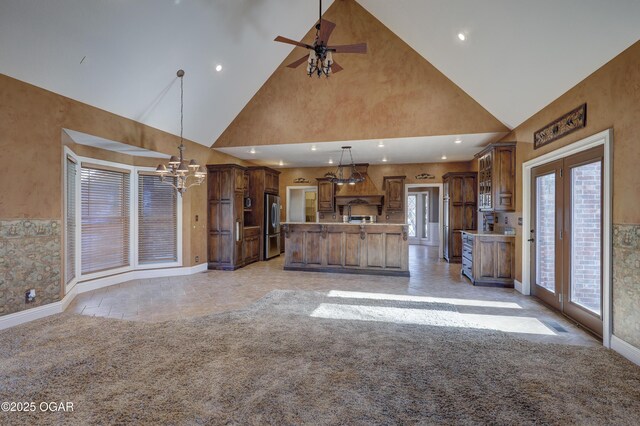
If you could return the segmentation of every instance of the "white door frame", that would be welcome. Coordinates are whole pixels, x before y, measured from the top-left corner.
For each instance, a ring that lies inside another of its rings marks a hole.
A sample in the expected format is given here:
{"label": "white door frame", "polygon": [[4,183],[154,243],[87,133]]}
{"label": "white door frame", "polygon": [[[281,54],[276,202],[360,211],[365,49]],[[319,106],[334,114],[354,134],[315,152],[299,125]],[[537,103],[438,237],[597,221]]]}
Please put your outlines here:
{"label": "white door frame", "polygon": [[[430,187],[439,189],[438,194],[438,205],[439,213],[438,232],[439,236],[438,255],[438,259],[443,257],[443,191],[443,183],[419,183],[417,184],[405,184],[405,189],[404,200],[405,204],[409,193],[409,188],[424,187]],[[408,211],[405,207],[405,223],[407,223],[408,215]]]}
{"label": "white door frame", "polygon": [[290,222],[290,206],[291,190],[312,190],[316,192],[316,222],[318,221],[318,217],[317,206],[318,199],[317,195],[318,187],[316,186],[286,186],[286,222]]}
{"label": "white door frame", "polygon": [[522,175],[523,179],[523,193],[522,254],[522,287],[521,292],[526,295],[530,295],[531,284],[530,279],[531,268],[530,261],[531,248],[528,239],[531,226],[531,174],[533,168],[589,149],[598,146],[604,145],[603,178],[603,210],[602,214],[603,224],[603,254],[602,258],[603,284],[603,310],[602,314],[603,324],[603,346],[611,348],[612,322],[611,315],[612,309],[611,286],[612,278],[612,163],[613,129],[608,129],[523,163]]}

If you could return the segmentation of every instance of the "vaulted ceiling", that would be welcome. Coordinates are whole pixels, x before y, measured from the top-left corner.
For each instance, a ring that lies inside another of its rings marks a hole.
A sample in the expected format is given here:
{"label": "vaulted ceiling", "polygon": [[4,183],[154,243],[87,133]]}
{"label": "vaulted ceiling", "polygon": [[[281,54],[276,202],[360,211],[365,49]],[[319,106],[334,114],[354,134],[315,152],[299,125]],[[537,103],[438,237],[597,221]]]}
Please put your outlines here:
{"label": "vaulted ceiling", "polygon": [[[276,34],[302,40],[318,19],[316,0],[147,0],[125,1],[49,0],[3,0],[0,4],[0,72],[16,78],[175,134],[179,132],[179,88],[175,73],[179,68],[185,69],[185,137],[205,145],[255,144],[238,138],[246,133],[238,125],[245,112],[272,98],[260,95],[269,91],[268,80],[275,79],[282,96],[299,96],[312,102],[313,95],[348,85],[361,91],[368,83],[377,84],[379,92],[400,90],[404,98],[396,100],[398,107],[406,113],[405,97],[414,108],[420,99],[442,91],[451,95],[452,108],[446,113],[459,129],[423,128],[422,116],[410,117],[415,125],[408,130],[402,116],[384,115],[378,120],[389,120],[396,130],[372,137],[426,136],[440,134],[498,132],[517,125],[639,39],[640,2],[633,0],[568,0],[564,1],[462,0],[360,0],[358,5],[349,0],[324,1],[328,16],[336,21],[335,42],[371,42],[368,57],[336,58],[346,69],[328,81],[306,78],[303,70],[280,69],[285,60],[300,57],[298,49],[272,42]],[[307,122],[310,127],[325,126],[334,130],[316,134],[323,140],[368,139],[373,133],[370,126],[351,127],[343,122],[354,118],[337,115],[331,123]],[[362,110],[374,116],[376,111],[366,100],[349,98],[349,91],[332,92],[332,100],[355,111]],[[400,77],[424,82],[424,93],[406,88]],[[352,28],[342,24],[348,17],[339,13],[340,9],[357,14]],[[269,140],[265,143],[304,142],[303,132],[298,139]],[[276,111],[273,121],[281,126],[287,118]],[[468,35],[465,43],[456,39],[459,31]],[[384,70],[375,70],[377,62],[387,63]],[[390,55],[397,70],[383,59]],[[223,66],[221,73],[214,70],[218,63]],[[367,118],[375,129],[375,117]],[[291,88],[286,87],[287,78],[291,78]],[[370,13],[372,20],[362,18]],[[259,128],[265,122],[252,124]]]}

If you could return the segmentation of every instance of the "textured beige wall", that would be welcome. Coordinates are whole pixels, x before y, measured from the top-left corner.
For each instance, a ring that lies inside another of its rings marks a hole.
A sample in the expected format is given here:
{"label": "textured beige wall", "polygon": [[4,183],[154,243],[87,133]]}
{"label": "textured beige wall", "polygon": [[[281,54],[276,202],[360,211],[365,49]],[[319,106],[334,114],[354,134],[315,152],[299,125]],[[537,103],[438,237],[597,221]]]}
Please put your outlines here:
{"label": "textured beige wall", "polygon": [[[637,42],[512,131],[504,140],[517,140],[517,188],[522,188],[522,163],[609,128],[613,128],[613,209],[612,213],[615,232],[613,252],[613,276],[614,333],[640,348],[640,253],[636,229],[640,223],[640,174],[637,167],[640,162],[640,42]],[[533,133],[550,122],[585,102],[587,103],[587,127],[536,150],[533,149]],[[522,280],[522,257],[521,248],[522,234],[516,237],[516,272],[518,280]],[[519,190],[516,200],[517,212],[522,211],[522,194]],[[623,233],[629,237],[622,238]]]}
{"label": "textured beige wall", "polygon": [[[219,147],[386,138],[509,131],[506,127],[414,50],[356,2],[352,0],[336,0],[323,16],[337,25],[330,39],[330,44],[345,44],[367,42],[368,54],[337,54],[333,57],[345,70],[327,79],[309,78],[303,66],[293,70],[285,66],[305,55],[306,49],[296,47],[276,70],[214,144]],[[302,39],[310,44],[315,36],[315,27]]]}
{"label": "textured beige wall", "polygon": [[[0,200],[0,219],[46,219],[61,220],[63,215],[62,204],[62,156],[64,144],[69,144],[77,154],[102,159],[136,165],[153,166],[157,164],[157,159],[132,158],[128,156],[90,147],[73,144],[63,132],[65,128],[124,143],[168,154],[175,154],[180,139],[173,135],[20,81],[0,74],[0,161],[4,164],[0,169],[0,180],[3,184]],[[189,189],[183,200],[183,257],[185,266],[195,265],[195,256],[199,256],[201,263],[206,261],[206,185]],[[185,141],[187,156],[195,159],[202,164],[223,163],[251,164],[192,142]],[[199,221],[195,222],[195,215],[199,215]]]}

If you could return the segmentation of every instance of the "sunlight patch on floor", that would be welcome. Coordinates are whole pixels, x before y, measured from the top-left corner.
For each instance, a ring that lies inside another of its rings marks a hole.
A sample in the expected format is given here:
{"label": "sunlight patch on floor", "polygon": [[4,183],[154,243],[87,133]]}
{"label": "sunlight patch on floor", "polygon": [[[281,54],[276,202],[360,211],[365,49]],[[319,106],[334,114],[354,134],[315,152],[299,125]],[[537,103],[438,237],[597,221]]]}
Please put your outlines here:
{"label": "sunlight patch on floor", "polygon": [[311,313],[311,317],[330,319],[389,322],[400,324],[412,324],[434,326],[481,329],[503,331],[505,332],[548,335],[557,335],[536,318],[511,316],[469,314],[440,310],[419,309],[373,306],[351,305],[322,303]]}
{"label": "sunlight patch on floor", "polygon": [[496,308],[522,309],[522,307],[516,303],[512,302],[488,301],[484,300],[468,299],[446,298],[421,296],[403,295],[376,293],[344,291],[336,290],[332,290],[326,295],[329,297],[334,297],[358,299],[383,300],[396,301],[435,303],[443,303],[461,306],[491,307]]}

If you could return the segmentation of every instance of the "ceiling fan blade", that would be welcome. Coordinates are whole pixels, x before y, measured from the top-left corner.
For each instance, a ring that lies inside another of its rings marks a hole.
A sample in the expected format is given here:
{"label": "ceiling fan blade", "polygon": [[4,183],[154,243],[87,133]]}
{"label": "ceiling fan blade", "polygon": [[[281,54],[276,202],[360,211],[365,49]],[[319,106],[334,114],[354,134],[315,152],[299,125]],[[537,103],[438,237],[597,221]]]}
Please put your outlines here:
{"label": "ceiling fan blade", "polygon": [[358,53],[363,54],[367,53],[367,43],[360,43],[358,44],[345,45],[333,46],[328,46],[327,48],[332,51],[336,53]]}
{"label": "ceiling fan blade", "polygon": [[324,45],[326,46],[329,38],[336,26],[336,24],[326,20],[322,19],[320,25],[319,42]]}
{"label": "ceiling fan blade", "polygon": [[334,74],[343,70],[343,67],[342,67],[337,63],[334,61],[331,65],[331,73]]}
{"label": "ceiling fan blade", "polygon": [[313,49],[313,47],[307,44],[290,39],[281,36],[277,36],[274,40],[274,41],[283,43],[290,44],[297,46],[302,47],[309,49]]}
{"label": "ceiling fan blade", "polygon": [[308,61],[309,55],[304,55],[303,57],[288,65],[287,66],[287,67],[292,68],[296,68],[302,64],[303,63]]}

